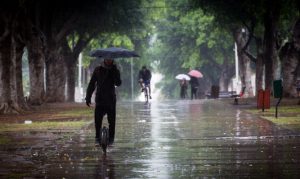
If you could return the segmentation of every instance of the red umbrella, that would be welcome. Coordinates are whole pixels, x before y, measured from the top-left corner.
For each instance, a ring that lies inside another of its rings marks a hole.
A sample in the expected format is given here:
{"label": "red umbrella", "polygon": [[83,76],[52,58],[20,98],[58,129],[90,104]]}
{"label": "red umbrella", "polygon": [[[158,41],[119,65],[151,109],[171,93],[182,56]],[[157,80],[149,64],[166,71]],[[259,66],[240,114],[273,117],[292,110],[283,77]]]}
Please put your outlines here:
{"label": "red umbrella", "polygon": [[200,71],[196,70],[191,70],[188,74],[191,76],[198,78],[202,78],[203,76],[203,75]]}

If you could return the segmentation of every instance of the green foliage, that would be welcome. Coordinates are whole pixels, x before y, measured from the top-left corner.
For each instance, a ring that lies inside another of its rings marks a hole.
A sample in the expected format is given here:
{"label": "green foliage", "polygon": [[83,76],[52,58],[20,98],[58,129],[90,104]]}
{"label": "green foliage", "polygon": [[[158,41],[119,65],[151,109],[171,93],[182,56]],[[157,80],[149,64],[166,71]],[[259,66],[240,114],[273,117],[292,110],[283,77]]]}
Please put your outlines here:
{"label": "green foliage", "polygon": [[165,3],[168,8],[161,10],[161,20],[154,22],[156,28],[154,33],[157,34],[157,40],[153,49],[157,52],[152,54],[152,58],[157,59],[161,59],[158,66],[158,71],[165,76],[163,82],[159,85],[163,88],[163,92],[173,97],[178,95],[175,87],[178,86],[178,81],[173,78],[180,73],[187,73],[191,68],[206,72],[205,77],[212,81],[218,80],[220,74],[216,73],[220,71],[219,68],[223,64],[225,56],[230,60],[229,64],[233,65],[233,51],[232,53],[233,40],[228,31],[222,30],[221,26],[216,26],[215,17],[210,15],[205,15],[202,10],[198,9],[196,10],[192,10],[185,8],[186,6],[185,1],[173,1]]}

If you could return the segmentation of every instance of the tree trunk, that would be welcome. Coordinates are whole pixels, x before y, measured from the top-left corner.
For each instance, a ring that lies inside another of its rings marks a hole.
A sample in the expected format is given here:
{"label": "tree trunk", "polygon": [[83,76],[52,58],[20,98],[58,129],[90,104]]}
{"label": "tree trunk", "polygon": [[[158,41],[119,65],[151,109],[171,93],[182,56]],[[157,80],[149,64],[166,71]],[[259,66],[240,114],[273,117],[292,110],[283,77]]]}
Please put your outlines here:
{"label": "tree trunk", "polygon": [[64,102],[65,100],[65,92],[66,76],[66,72],[64,60],[59,52],[59,49],[55,48],[51,48],[48,50],[50,50],[46,59],[46,101],[49,102]]}
{"label": "tree trunk", "polygon": [[2,44],[6,44],[1,46],[0,47],[0,102],[0,114],[15,113],[19,113],[23,111],[23,110],[19,104],[19,103],[18,99],[22,98],[22,94],[21,96],[19,89],[21,88],[16,84],[20,81],[17,80],[17,76],[20,77],[20,68],[18,63],[16,49],[17,51],[17,43],[14,38],[12,31],[10,31],[10,34],[6,36],[4,40],[2,38]]}
{"label": "tree trunk", "polygon": [[238,53],[239,65],[239,73],[241,80],[241,84],[246,87],[246,91],[248,96],[252,97],[253,96],[253,92],[251,81],[251,77],[252,71],[250,65],[251,60],[250,59],[244,52],[242,49],[245,47],[247,40],[245,36],[245,33],[247,32],[243,32],[242,29],[238,29],[234,34],[234,37],[237,44]]}
{"label": "tree trunk", "polygon": [[266,3],[266,11],[264,19],[264,25],[265,29],[264,36],[264,49],[265,75],[265,87],[266,89],[270,89],[272,88],[272,84],[274,77],[274,63],[276,64],[278,57],[276,45],[276,31],[277,25],[279,18],[279,6],[277,2],[271,0],[267,0]]}
{"label": "tree trunk", "polygon": [[257,52],[256,65],[256,91],[261,90],[259,89],[263,89],[263,74],[264,76],[263,70],[264,66],[263,59],[263,55],[262,40],[261,38],[257,38],[256,41]]}
{"label": "tree trunk", "polygon": [[75,100],[75,83],[76,79],[75,77],[76,67],[76,63],[73,62],[73,59],[69,59],[68,61],[67,59],[67,67],[68,65],[67,72],[67,101],[70,102],[74,102]]}
{"label": "tree trunk", "polygon": [[281,50],[280,55],[282,63],[283,81],[283,95],[286,97],[297,97],[296,85],[297,78],[300,74],[299,68],[300,70],[300,20],[298,20],[295,25],[294,29],[293,30],[293,38],[292,42],[286,43],[284,47]]}
{"label": "tree trunk", "polygon": [[[65,62],[65,63],[68,68],[66,68],[67,78],[67,99],[65,99],[69,102],[74,102],[75,100],[75,83],[76,79],[75,76],[76,68],[76,64],[78,57],[74,52],[72,54],[72,51],[67,42],[68,41],[64,41],[64,42],[62,45],[63,51],[63,55]],[[74,44],[73,45],[74,47]]]}
{"label": "tree trunk", "polygon": [[45,60],[45,58],[43,50],[43,44],[38,36],[34,35],[32,35],[31,39],[27,45],[28,49],[29,73],[30,77],[30,90],[29,103],[32,105],[40,105],[43,103],[45,95],[44,80]]}
{"label": "tree trunk", "polygon": [[87,37],[84,35],[83,34],[79,35],[79,38],[77,42],[75,44],[74,35],[73,33],[73,37],[72,46],[71,48],[68,44],[68,42],[66,38],[62,43],[62,46],[64,54],[64,59],[67,66],[67,101],[70,102],[74,102],[75,100],[75,84],[76,78],[75,74],[76,70],[76,64],[78,63],[78,59],[79,55],[83,49],[90,41],[96,34],[97,33],[92,33]]}
{"label": "tree trunk", "polygon": [[283,81],[283,92],[284,97],[297,97],[296,85],[297,77],[297,68],[299,64],[300,58],[300,52],[296,50],[296,49],[292,43],[287,43],[282,50],[282,61]]}
{"label": "tree trunk", "polygon": [[[22,83],[22,78],[17,78],[22,76],[22,69],[21,64],[20,64],[23,51],[24,50],[21,50],[24,46],[16,41],[16,38],[13,36],[15,35],[14,33],[11,37],[11,44],[10,53],[11,63],[12,61],[10,68],[10,79],[11,77],[10,83],[11,97],[12,105],[13,109],[17,111],[18,113],[23,112],[23,108],[22,108],[25,103],[24,99],[23,90],[23,85],[19,83]],[[19,65],[18,63],[19,61]]]}
{"label": "tree trunk", "polygon": [[12,105],[11,94],[10,85],[11,81],[10,77],[11,73],[10,74],[11,66],[12,66],[10,49],[11,45],[11,35],[8,35],[2,42],[3,46],[0,46],[0,114],[12,113],[16,113],[16,111],[12,109]]}

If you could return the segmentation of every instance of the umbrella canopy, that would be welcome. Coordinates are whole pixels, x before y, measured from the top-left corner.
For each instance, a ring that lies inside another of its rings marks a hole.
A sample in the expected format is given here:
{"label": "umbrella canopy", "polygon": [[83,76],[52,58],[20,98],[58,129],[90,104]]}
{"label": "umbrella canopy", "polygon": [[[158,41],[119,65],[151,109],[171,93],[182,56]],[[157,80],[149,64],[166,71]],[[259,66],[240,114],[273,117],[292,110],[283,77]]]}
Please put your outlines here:
{"label": "umbrella canopy", "polygon": [[191,70],[188,74],[193,77],[200,78],[204,77],[203,76],[201,72],[197,70]]}
{"label": "umbrella canopy", "polygon": [[179,80],[181,80],[185,79],[186,80],[190,80],[190,77],[188,75],[184,74],[178,74],[175,78]]}
{"label": "umbrella canopy", "polygon": [[111,48],[106,48],[98,49],[91,51],[90,54],[91,57],[107,58],[111,59],[120,58],[122,58],[139,57],[139,55],[134,51],[129,50],[124,48],[110,47]]}

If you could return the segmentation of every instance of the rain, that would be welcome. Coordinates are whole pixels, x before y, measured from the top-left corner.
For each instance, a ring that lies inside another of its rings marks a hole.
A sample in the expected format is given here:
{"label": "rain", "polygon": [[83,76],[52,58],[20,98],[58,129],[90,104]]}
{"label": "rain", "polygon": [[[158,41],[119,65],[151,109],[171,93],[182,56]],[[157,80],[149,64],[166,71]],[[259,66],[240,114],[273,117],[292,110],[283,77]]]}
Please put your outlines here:
{"label": "rain", "polygon": [[138,0],[70,1],[31,1],[3,0],[0,5],[0,178],[229,178],[300,178],[300,40],[300,5],[298,1],[245,0],[239,1],[209,0]]}

